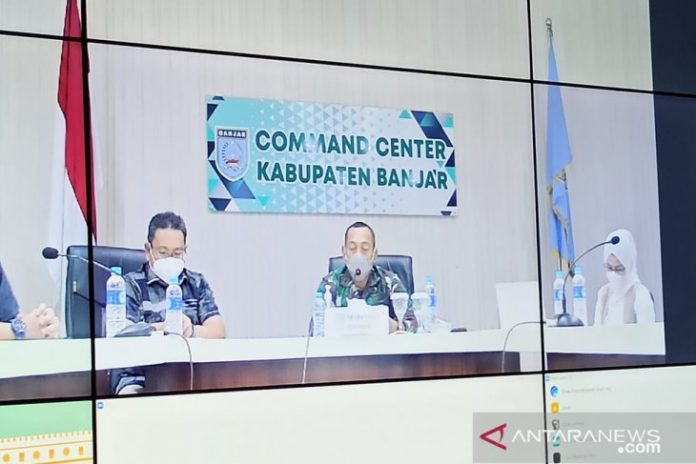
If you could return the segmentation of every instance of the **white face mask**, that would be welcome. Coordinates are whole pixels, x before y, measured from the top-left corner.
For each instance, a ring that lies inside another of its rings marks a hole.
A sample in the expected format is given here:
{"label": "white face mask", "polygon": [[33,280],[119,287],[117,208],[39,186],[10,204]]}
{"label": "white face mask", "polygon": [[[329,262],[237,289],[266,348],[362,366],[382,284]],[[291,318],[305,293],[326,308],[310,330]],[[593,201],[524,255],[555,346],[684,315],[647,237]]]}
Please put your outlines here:
{"label": "white face mask", "polygon": [[618,273],[614,271],[606,271],[606,276],[608,281],[612,284],[619,284],[624,280],[625,276]]}
{"label": "white face mask", "polygon": [[361,253],[345,258],[346,265],[352,277],[355,282],[361,282],[367,279],[369,276],[372,266],[371,260]]}
{"label": "white face mask", "polygon": [[184,268],[184,260],[180,258],[170,257],[155,260],[152,269],[155,274],[166,283],[168,283],[174,278],[178,278]]}

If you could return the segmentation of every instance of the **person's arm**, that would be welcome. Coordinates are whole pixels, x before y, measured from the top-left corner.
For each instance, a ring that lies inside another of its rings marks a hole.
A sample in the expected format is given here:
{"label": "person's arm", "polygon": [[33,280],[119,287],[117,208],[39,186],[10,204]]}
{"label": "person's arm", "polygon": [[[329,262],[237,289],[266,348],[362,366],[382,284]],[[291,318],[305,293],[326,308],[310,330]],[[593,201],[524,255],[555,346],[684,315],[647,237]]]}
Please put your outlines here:
{"label": "person's arm", "polygon": [[[54,310],[44,304],[40,304],[39,307],[32,311],[30,314],[38,319],[39,327],[39,331],[34,338],[57,338],[59,330],[59,320],[55,314]],[[31,335],[28,329],[27,338]],[[27,328],[30,329],[29,324],[27,324]],[[26,323],[26,317],[23,317]]]}
{"label": "person's arm", "polygon": [[199,317],[203,324],[192,326],[191,336],[201,338],[225,338],[226,332],[223,319],[216,304],[212,290],[203,276],[201,277],[198,289],[199,301]]}
{"label": "person's arm", "polygon": [[338,295],[336,284],[332,282],[331,275],[330,273],[322,278],[315,292],[315,293],[321,293],[322,298],[326,291],[326,286],[328,285],[331,296],[332,302],[334,306],[339,306]]}
{"label": "person's arm", "polygon": [[214,315],[205,320],[202,325],[193,326],[193,336],[200,338],[225,338],[226,332],[222,316],[218,314],[219,315]]}
{"label": "person's arm", "polygon": [[8,322],[0,322],[0,340],[13,340],[15,339],[15,335],[11,328],[11,324]]}
{"label": "person's arm", "polygon": [[[24,338],[29,339],[57,338],[59,320],[55,315],[53,310],[42,303],[39,307],[26,314],[17,313],[12,319],[18,319],[25,323],[25,333]],[[12,322],[0,322],[0,340],[13,340],[17,337],[12,329]]]}
{"label": "person's arm", "polygon": [[653,323],[655,322],[655,313],[653,300],[648,289],[642,285],[638,285],[636,289],[636,294],[634,306],[636,317],[636,321],[638,324]]}
{"label": "person's arm", "polygon": [[406,293],[408,292],[405,286],[400,279],[398,275],[399,274],[394,273],[391,280],[390,287],[390,294],[397,293]]}
{"label": "person's arm", "polygon": [[[53,321],[47,319],[43,326],[38,318],[43,315],[45,309],[44,305],[25,315],[20,315],[18,303],[14,295],[9,281],[5,276],[1,263],[0,266],[0,340],[14,340],[16,337],[11,325],[11,321],[16,318],[22,319],[26,325],[26,338],[44,338],[45,335],[40,331],[44,326],[48,327]],[[51,309],[50,317],[54,316]]]}
{"label": "person's arm", "polygon": [[141,290],[139,286],[132,276],[128,274],[123,276],[126,287],[126,316],[129,321],[136,323],[140,321],[142,316],[141,308],[142,304],[142,299]]}
{"label": "person's arm", "polygon": [[1,263],[0,266],[0,340],[11,340],[16,339],[10,323],[19,313],[19,306],[13,293],[10,284],[5,275]]}

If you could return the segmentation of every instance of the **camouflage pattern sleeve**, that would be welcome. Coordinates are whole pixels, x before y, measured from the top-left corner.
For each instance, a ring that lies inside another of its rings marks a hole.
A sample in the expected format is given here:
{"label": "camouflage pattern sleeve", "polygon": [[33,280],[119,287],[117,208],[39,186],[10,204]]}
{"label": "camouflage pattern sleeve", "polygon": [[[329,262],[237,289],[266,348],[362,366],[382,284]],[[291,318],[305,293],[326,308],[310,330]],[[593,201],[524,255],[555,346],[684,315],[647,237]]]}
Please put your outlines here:
{"label": "camouflage pattern sleeve", "polygon": [[331,274],[324,276],[321,280],[318,286],[315,291],[315,293],[321,293],[323,294],[325,290],[325,285],[330,285],[329,281],[330,275]]}
{"label": "camouflage pattern sleeve", "polygon": [[339,284],[339,280],[335,272],[332,272],[327,275],[323,277],[318,286],[315,293],[321,293],[322,295],[325,293],[327,284],[329,286],[334,306],[340,306],[336,303],[337,301],[337,289]]}
{"label": "camouflage pattern sleeve", "polygon": [[141,290],[139,286],[132,275],[134,273],[129,273],[123,276],[126,286],[126,311],[127,319],[135,323],[140,322],[143,316],[141,311],[142,305],[142,299]]}
{"label": "camouflage pattern sleeve", "polygon": [[198,314],[201,325],[209,318],[216,315],[221,315],[215,301],[213,292],[206,279],[201,274],[198,284],[198,293],[199,303]]}
{"label": "camouflage pattern sleeve", "polygon": [[402,282],[399,277],[396,273],[389,273],[386,278],[390,293],[390,295],[394,293],[401,292],[407,293],[407,290],[405,286]]}

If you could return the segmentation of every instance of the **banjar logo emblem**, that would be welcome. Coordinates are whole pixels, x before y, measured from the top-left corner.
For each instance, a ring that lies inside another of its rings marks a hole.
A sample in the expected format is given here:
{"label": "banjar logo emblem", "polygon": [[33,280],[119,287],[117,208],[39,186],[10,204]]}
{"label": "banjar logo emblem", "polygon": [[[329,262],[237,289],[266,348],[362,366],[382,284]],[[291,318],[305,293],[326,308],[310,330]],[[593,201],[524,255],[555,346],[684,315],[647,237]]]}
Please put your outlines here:
{"label": "banjar logo emblem", "polygon": [[249,165],[249,149],[248,130],[236,128],[217,128],[217,157],[216,161],[218,170],[224,177],[233,182],[242,178],[248,169]]}
{"label": "banjar logo emblem", "polygon": [[[506,426],[507,428],[507,423],[504,423],[484,432],[479,436],[482,440],[503,450],[507,450],[507,446],[502,443],[504,436]],[[497,434],[497,438],[491,437]]]}

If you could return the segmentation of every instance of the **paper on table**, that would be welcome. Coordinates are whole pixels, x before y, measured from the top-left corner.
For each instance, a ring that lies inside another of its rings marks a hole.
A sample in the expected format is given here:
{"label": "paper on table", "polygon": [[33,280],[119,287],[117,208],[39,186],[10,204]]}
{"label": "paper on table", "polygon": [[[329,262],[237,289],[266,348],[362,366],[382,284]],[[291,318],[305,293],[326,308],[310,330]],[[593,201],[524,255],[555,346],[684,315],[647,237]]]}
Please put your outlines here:
{"label": "paper on table", "polygon": [[348,307],[342,308],[327,308],[325,315],[325,337],[360,336],[388,335],[389,331],[389,314],[388,307],[384,305],[369,306],[364,300],[354,299],[348,301]]}

